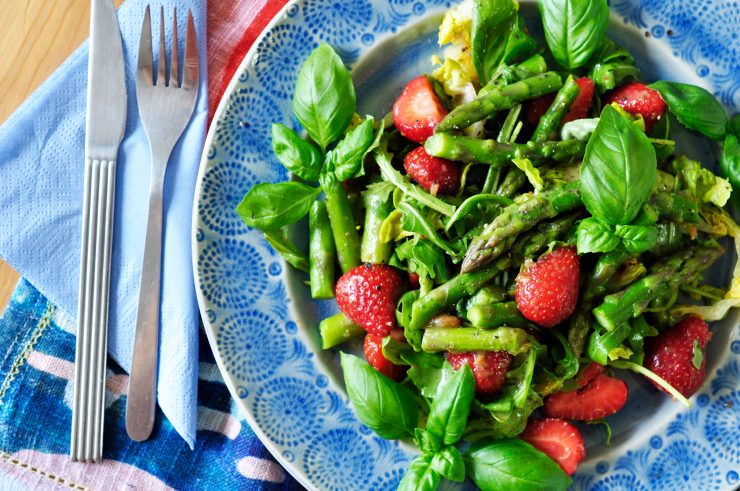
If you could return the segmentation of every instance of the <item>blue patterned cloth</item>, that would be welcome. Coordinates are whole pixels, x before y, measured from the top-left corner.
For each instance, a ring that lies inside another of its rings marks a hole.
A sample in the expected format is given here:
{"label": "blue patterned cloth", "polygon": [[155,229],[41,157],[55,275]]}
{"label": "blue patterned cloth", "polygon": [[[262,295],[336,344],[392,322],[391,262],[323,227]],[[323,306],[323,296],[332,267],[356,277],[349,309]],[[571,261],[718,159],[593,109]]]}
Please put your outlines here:
{"label": "blue patterned cloth", "polygon": [[216,367],[207,342],[203,339],[199,356],[197,443],[192,452],[158,408],[153,438],[144,443],[131,442],[126,435],[124,418],[128,377],[112,360],[108,364],[104,443],[104,460],[102,464],[71,463],[68,457],[74,352],[75,348],[74,321],[51,303],[25,280],[21,280],[0,320],[0,472],[0,489],[198,489],[297,490],[303,488],[279,466],[238,413]]}

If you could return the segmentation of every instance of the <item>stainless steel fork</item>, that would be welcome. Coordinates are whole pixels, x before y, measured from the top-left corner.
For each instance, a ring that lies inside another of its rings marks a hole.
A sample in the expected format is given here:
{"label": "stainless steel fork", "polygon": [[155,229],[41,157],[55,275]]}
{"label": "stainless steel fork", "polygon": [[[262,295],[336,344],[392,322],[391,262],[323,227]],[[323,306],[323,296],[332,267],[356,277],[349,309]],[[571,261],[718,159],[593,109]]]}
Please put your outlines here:
{"label": "stainless steel fork", "polygon": [[197,97],[199,82],[199,61],[194,21],[190,10],[188,16],[182,79],[179,75],[179,64],[176,11],[174,17],[169,76],[167,75],[164,24],[164,9],[160,9],[160,40],[156,76],[154,70],[150,6],[146,7],[138,55],[136,88],[138,108],[151,148],[151,168],[149,204],[144,254],[142,266],[135,339],[126,411],[126,427],[129,437],[136,441],[146,440],[152,431],[155,412],[159,321],[161,254],[163,211],[163,190],[166,167],[171,153],[192,115]]}

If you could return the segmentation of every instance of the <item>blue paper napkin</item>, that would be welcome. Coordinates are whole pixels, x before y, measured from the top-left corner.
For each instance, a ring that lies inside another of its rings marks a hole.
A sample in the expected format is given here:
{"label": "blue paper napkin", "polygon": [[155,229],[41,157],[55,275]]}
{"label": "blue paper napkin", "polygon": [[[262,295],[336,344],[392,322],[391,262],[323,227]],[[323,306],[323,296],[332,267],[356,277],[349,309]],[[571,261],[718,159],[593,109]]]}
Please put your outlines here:
{"label": "blue paper napkin", "polygon": [[[76,316],[80,245],[80,221],[82,200],[88,48],[83,44],[24,104],[0,129],[0,255],[58,307]],[[198,335],[198,311],[193,282],[190,233],[195,181],[207,125],[206,54],[206,0],[170,0],[164,2],[167,45],[171,44],[172,10],[177,7],[182,58],[188,9],[192,9],[198,34],[201,74],[200,91],[193,118],[171,156],[165,182],[160,346],[158,384],[158,401],[165,415],[190,446],[194,446],[197,409]],[[137,53],[146,0],[126,0],[118,13],[124,48],[127,78],[128,108],[126,133],[119,151],[109,319],[109,353],[125,370],[130,371],[147,212],[150,166],[149,145],[138,115],[134,80]],[[159,4],[152,4],[154,32],[158,32]]]}

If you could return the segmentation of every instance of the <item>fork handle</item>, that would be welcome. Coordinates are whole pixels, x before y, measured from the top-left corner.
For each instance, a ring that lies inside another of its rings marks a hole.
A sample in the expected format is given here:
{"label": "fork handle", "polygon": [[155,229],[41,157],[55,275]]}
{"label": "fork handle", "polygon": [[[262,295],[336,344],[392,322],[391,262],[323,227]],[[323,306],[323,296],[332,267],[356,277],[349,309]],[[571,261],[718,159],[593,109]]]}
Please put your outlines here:
{"label": "fork handle", "polygon": [[164,164],[159,164],[153,156],[148,217],[144,248],[134,346],[129,383],[126,411],[126,429],[130,438],[135,441],[145,441],[151,433],[155,417],[156,383],[158,356],[162,234]]}

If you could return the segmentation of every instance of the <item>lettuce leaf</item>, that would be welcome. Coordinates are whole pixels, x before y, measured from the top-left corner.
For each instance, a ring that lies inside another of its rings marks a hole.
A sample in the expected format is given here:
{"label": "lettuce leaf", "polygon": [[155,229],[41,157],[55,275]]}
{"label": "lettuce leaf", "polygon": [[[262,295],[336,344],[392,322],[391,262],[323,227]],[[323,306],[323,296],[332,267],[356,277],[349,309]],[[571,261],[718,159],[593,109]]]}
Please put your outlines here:
{"label": "lettuce leaf", "polygon": [[732,188],[728,180],[717,176],[708,169],[702,167],[700,163],[689,159],[684,154],[671,161],[671,169],[678,178],[682,189],[687,189],[698,198],[701,202],[708,203],[712,203],[719,207],[723,207],[731,196]]}

